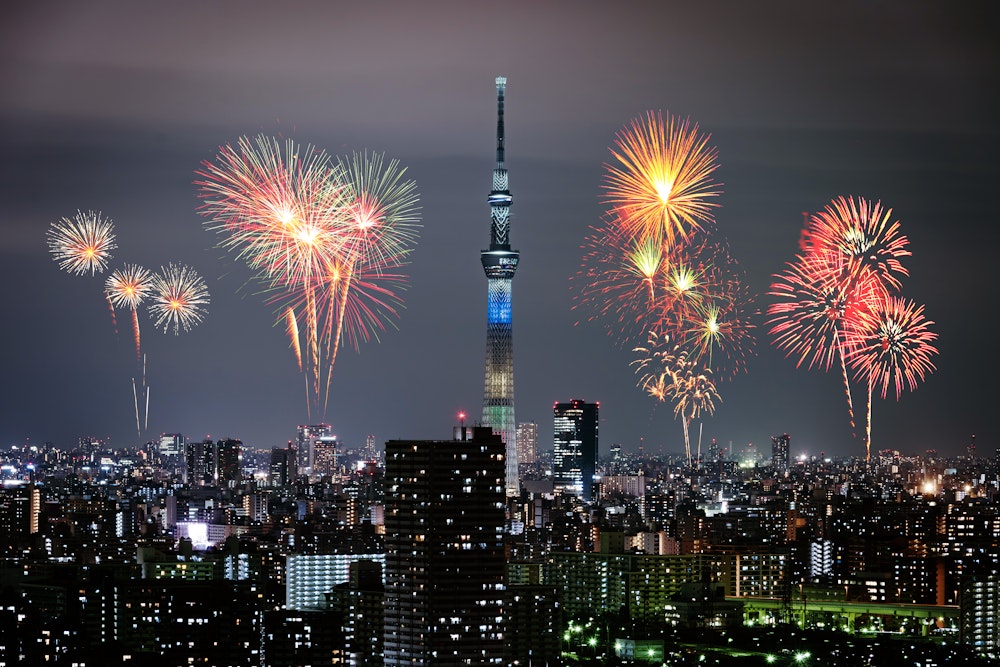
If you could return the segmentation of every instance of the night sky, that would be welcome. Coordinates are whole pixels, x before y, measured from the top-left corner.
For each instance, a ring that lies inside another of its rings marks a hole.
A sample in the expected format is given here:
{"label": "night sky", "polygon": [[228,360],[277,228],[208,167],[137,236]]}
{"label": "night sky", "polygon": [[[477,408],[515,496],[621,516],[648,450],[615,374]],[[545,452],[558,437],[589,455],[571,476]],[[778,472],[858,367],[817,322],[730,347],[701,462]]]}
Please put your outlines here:
{"label": "night sky", "polygon": [[[489,242],[489,193],[495,156],[495,75],[507,75],[506,146],[513,204],[511,240],[522,260],[512,286],[517,420],[538,422],[541,447],[551,447],[552,403],[577,398],[600,402],[602,454],[612,442],[653,452],[683,451],[681,422],[636,389],[629,351],[614,347],[603,328],[573,309],[569,277],[579,268],[583,238],[600,217],[603,170],[616,130],[649,109],[692,118],[717,146],[724,192],[716,218],[766,308],[769,279],[796,253],[803,211],[817,211],[837,195],[867,196],[893,208],[913,251],[902,293],[925,306],[938,334],[938,370],[914,392],[874,404],[873,449],[960,454],[975,433],[980,454],[993,454],[997,447],[996,212],[1000,61],[988,3],[779,3],[289,2],[66,3],[13,1],[0,7],[0,282],[3,292],[0,445],[44,442],[69,447],[81,436],[108,438],[115,447],[137,444],[132,403],[133,350],[127,327],[116,337],[102,293],[103,278],[62,273],[47,252],[45,233],[51,222],[90,208],[114,219],[119,239],[113,267],[125,260],[156,268],[171,261],[191,264],[207,279],[212,301],[206,321],[186,335],[164,335],[142,320],[151,390],[149,432],[239,438],[252,447],[282,446],[307,419],[304,386],[283,331],[241,265],[221,251],[198,213],[194,171],[221,146],[247,134],[281,135],[340,154],[368,148],[400,159],[420,190],[423,225],[397,330],[337,358],[328,420],[342,440],[449,437],[458,410],[481,414],[487,289],[478,254]],[[770,436],[789,432],[794,453],[863,454],[861,440],[852,440],[839,375],[795,368],[759,329],[758,353],[746,374],[721,387],[722,403],[704,425],[704,437],[740,449],[750,442],[770,453]]]}

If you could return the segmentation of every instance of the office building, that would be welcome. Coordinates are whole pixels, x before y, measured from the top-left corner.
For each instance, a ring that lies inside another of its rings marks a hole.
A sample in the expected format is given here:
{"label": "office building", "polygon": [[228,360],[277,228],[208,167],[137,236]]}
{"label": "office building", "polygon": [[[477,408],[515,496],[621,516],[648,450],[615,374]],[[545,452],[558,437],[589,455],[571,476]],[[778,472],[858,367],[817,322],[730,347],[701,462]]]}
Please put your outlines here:
{"label": "office building", "polygon": [[394,440],[386,443],[385,504],[386,593],[384,639],[385,666],[503,665],[504,647],[503,603],[506,562],[503,535],[505,516],[505,443],[487,427],[457,427],[453,440],[437,441]]}
{"label": "office building", "polygon": [[784,471],[788,470],[789,464],[789,458],[790,436],[786,433],[779,436],[772,437],[772,467],[777,471]]}
{"label": "office building", "polygon": [[314,446],[315,441],[320,438],[327,438],[333,436],[331,425],[321,423],[316,425],[302,425],[298,426],[295,445],[296,451],[296,471],[298,476],[309,476],[313,471],[315,457]]}
{"label": "office building", "polygon": [[537,456],[537,437],[538,431],[537,424],[533,422],[524,422],[517,425],[516,441],[518,460],[519,465],[526,464],[535,463]]}
{"label": "office building", "polygon": [[598,452],[598,417],[599,403],[587,403],[581,400],[575,399],[567,403],[556,403],[554,407],[554,443],[553,466],[555,489],[565,494],[578,496],[586,500],[591,499]]}

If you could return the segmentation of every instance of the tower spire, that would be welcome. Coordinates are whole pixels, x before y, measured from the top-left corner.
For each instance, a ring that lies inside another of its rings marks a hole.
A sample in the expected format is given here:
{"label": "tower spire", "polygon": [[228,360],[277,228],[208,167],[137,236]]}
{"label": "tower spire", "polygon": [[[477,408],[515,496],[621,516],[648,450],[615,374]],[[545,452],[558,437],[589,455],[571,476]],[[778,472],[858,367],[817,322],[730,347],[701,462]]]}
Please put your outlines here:
{"label": "tower spire", "polygon": [[512,203],[505,164],[504,102],[506,78],[500,75],[496,78],[497,98],[497,164],[493,171],[492,189],[487,199],[491,209],[491,233],[489,249],[481,251],[481,261],[488,280],[487,342],[482,425],[491,427],[494,433],[500,434],[506,446],[506,490],[508,496],[519,496],[518,466],[516,444],[516,425],[514,413],[511,285],[519,260],[519,252],[511,249],[509,237],[510,227],[509,209]]}

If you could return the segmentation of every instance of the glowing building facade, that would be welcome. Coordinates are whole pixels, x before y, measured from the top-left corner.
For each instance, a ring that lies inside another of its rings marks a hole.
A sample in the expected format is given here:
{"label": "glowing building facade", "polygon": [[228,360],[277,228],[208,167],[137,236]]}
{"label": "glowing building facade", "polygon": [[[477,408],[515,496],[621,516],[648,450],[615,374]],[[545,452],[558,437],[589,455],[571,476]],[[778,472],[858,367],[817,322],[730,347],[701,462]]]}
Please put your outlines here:
{"label": "glowing building facade", "polygon": [[297,430],[296,447],[296,459],[297,475],[307,477],[312,474],[315,461],[315,454],[314,447],[316,439],[334,437],[330,425],[322,423],[317,425],[300,425]]}
{"label": "glowing building facade", "polygon": [[537,424],[533,422],[524,422],[517,425],[516,439],[518,462],[520,464],[526,464],[535,463],[537,458]]}
{"label": "glowing building facade", "polygon": [[509,497],[519,495],[518,462],[515,425],[511,285],[519,260],[519,252],[511,249],[509,236],[510,228],[509,210],[512,202],[504,156],[504,102],[506,77],[496,77],[498,114],[497,133],[497,164],[493,172],[492,187],[488,200],[491,210],[491,239],[489,249],[481,252],[481,261],[488,280],[487,341],[482,424],[493,429],[506,445],[506,492]]}
{"label": "glowing building facade", "polygon": [[772,466],[775,470],[780,471],[788,470],[789,462],[790,436],[786,433],[779,436],[772,437]]}

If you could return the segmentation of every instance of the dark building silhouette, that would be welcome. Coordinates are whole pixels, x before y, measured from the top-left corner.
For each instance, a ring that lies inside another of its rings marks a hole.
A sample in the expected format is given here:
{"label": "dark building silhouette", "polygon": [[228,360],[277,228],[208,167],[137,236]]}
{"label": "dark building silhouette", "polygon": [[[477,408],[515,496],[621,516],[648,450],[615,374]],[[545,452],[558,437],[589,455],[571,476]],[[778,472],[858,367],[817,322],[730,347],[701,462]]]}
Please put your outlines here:
{"label": "dark building silhouette", "polygon": [[395,440],[386,443],[385,509],[386,580],[384,642],[385,665],[502,665],[504,650],[503,602],[506,564],[503,535],[505,516],[505,444],[499,436],[486,427],[456,428],[454,440],[436,441]]}
{"label": "dark building silhouette", "polygon": [[776,470],[783,471],[788,469],[789,465],[789,459],[790,437],[786,432],[780,436],[772,437],[772,467]]}
{"label": "dark building silhouette", "polygon": [[554,407],[554,456],[553,461],[555,488],[566,494],[579,496],[590,501],[592,497],[593,478],[595,474],[598,451],[598,417],[599,403],[587,403],[581,400],[575,399],[567,403],[556,403]]}

